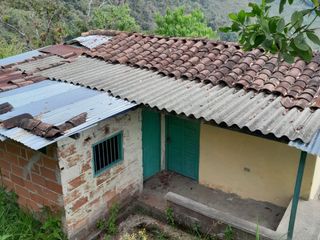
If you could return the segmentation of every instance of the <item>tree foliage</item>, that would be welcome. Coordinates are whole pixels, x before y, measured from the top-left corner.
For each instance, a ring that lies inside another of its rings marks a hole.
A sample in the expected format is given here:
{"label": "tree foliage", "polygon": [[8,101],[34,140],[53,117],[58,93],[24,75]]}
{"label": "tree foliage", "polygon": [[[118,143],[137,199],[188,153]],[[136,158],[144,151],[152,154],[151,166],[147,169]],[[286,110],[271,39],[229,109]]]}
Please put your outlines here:
{"label": "tree foliage", "polygon": [[167,10],[164,16],[157,14],[155,17],[156,26],[155,33],[162,35],[170,36],[189,37],[198,37],[217,38],[217,34],[208,26],[202,11],[198,9],[191,12],[187,14],[184,7],[181,7],[174,10]]}
{"label": "tree foliage", "polygon": [[96,9],[93,14],[93,16],[91,22],[93,27],[103,29],[111,29],[125,31],[138,31],[140,30],[140,26],[136,23],[135,19],[130,15],[130,11],[131,11],[128,5],[127,4],[123,4],[121,5],[107,5],[101,8]]}
{"label": "tree foliage", "polygon": [[[239,41],[245,50],[250,50],[257,47],[261,47],[267,52],[274,54],[278,54],[279,60],[283,59],[291,64],[295,57],[299,57],[307,61],[311,61],[313,53],[308,39],[315,44],[320,45],[320,40],[316,33],[316,29],[311,27],[313,23],[320,15],[319,4],[318,0],[313,0],[313,7],[293,12],[289,21],[286,21],[282,16],[270,16],[271,3],[275,0],[262,0],[262,3],[259,5],[255,3],[249,3],[250,11],[241,10],[237,13],[228,14],[233,24],[229,27],[220,28],[221,31],[226,32],[235,32],[239,34]],[[287,0],[281,0],[279,4],[279,13],[282,13]],[[312,20],[306,23],[306,18],[311,16]],[[288,0],[289,5],[293,3],[293,0]]]}
{"label": "tree foliage", "polygon": [[23,52],[24,47],[23,46],[18,40],[14,39],[9,43],[5,40],[4,39],[0,39],[0,59],[3,58],[13,55],[19,54],[19,53]]}

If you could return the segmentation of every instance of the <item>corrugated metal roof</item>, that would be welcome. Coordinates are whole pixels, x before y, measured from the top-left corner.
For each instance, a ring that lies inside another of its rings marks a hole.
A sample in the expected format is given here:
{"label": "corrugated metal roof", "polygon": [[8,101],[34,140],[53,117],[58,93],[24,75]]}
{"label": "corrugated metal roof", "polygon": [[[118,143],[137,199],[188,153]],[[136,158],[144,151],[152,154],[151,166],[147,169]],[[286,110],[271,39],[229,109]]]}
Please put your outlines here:
{"label": "corrugated metal roof", "polygon": [[58,56],[54,56],[54,55],[52,56],[48,56],[40,60],[32,61],[27,62],[19,64],[19,69],[23,71],[30,72],[32,72],[38,69],[47,68],[48,68],[55,65],[59,63],[65,63],[67,60]]}
{"label": "corrugated metal roof", "polygon": [[25,60],[29,59],[33,57],[41,55],[42,53],[37,50],[34,50],[26,52],[16,55],[12,56],[2,59],[0,59],[0,67],[3,66],[14,63],[21,62]]}
{"label": "corrugated metal roof", "polygon": [[102,35],[90,35],[88,36],[84,36],[78,37],[74,39],[72,39],[69,43],[71,44],[76,42],[87,48],[92,49],[105,43],[109,41],[113,37],[110,37]]}
{"label": "corrugated metal roof", "polygon": [[312,138],[310,142],[309,143],[305,143],[300,140],[290,141],[288,145],[309,153],[312,154],[320,156],[320,131],[318,131]]}
{"label": "corrugated metal roof", "polygon": [[12,139],[25,145],[33,149],[37,150],[61,139],[79,132],[95,124],[100,121],[133,108],[136,104],[112,97],[105,93],[84,88],[79,86],[75,86],[70,84],[45,80],[41,82],[7,92],[0,93],[0,102],[8,102],[14,107],[12,111],[4,114],[0,115],[0,122],[12,117],[24,113],[30,113],[35,118],[47,123],[57,125],[61,124],[73,117],[83,112],[87,112],[87,117],[86,122],[65,132],[63,136],[50,140],[40,137],[20,128],[6,129],[0,125],[0,135],[4,137]]}
{"label": "corrugated metal roof", "polygon": [[177,79],[162,76],[152,71],[140,69],[118,64],[114,65],[95,59],[88,58],[83,56],[72,63],[42,71],[41,74],[52,78],[111,92],[111,94],[133,102],[140,103],[178,114],[183,114],[208,121],[214,121],[219,124],[225,123],[229,126],[237,126],[240,128],[248,128],[251,132],[258,131],[264,134],[272,134],[279,138],[285,136],[291,140],[300,139],[304,142],[309,142],[320,126],[320,110],[313,112],[309,108],[305,108],[302,112],[295,108],[288,110],[281,105],[281,97],[277,96],[273,94],[257,93],[226,87],[220,85],[214,86],[187,80]]}

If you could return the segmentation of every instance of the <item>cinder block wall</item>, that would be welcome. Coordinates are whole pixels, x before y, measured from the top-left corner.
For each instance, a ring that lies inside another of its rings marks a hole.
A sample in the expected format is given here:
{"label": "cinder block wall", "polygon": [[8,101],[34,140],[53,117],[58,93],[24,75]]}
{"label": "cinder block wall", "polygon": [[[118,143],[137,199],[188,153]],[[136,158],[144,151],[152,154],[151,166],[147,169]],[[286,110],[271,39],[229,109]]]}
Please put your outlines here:
{"label": "cinder block wall", "polygon": [[[110,207],[113,203],[121,204],[130,200],[133,196],[141,191],[143,187],[142,157],[141,113],[139,109],[123,115],[103,121],[96,126],[81,133],[78,139],[67,138],[58,142],[58,152],[63,190],[65,209],[65,226],[69,239],[86,239],[89,233],[97,229],[95,224],[100,218],[105,217]],[[103,140],[120,131],[123,131],[123,161],[114,165],[98,176],[94,176],[92,157],[92,145]]]}
{"label": "cinder block wall", "polygon": [[0,181],[8,190],[12,190],[16,192],[18,196],[18,201],[21,206],[26,207],[34,211],[40,211],[43,206],[49,206],[56,210],[61,209],[63,203],[62,198],[62,190],[58,165],[58,162],[56,158],[56,147],[52,145],[47,148],[47,155],[28,148],[20,144],[10,140],[0,142],[0,166],[1,172]]}

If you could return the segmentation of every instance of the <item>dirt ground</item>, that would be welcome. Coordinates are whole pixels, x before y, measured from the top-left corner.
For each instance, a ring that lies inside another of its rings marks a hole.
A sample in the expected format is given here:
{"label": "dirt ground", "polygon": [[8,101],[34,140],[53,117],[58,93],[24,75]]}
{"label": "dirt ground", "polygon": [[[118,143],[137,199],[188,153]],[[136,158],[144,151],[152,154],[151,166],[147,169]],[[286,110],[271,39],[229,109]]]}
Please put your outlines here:
{"label": "dirt ground", "polygon": [[119,224],[118,229],[118,233],[114,236],[109,236],[101,235],[99,240],[104,240],[108,239],[113,240],[193,240],[200,239],[195,236],[173,227],[166,224],[148,216],[139,214],[133,214]]}

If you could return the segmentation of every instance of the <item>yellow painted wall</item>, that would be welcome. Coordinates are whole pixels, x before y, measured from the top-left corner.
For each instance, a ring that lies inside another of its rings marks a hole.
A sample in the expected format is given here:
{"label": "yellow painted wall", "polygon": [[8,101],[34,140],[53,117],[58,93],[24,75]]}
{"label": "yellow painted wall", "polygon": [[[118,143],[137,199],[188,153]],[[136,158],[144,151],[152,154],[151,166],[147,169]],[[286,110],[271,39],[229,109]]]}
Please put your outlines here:
{"label": "yellow painted wall", "polygon": [[[216,127],[206,124],[201,124],[200,143],[199,182],[210,187],[217,188],[227,192],[235,193],[244,198],[251,198],[257,200],[270,202],[282,206],[287,206],[292,198],[296,174],[300,155],[300,151],[281,143],[252,136]],[[310,195],[316,158],[313,156],[308,156],[304,174],[301,193],[303,198],[309,199]]]}
{"label": "yellow painted wall", "polygon": [[310,197],[312,199],[318,199],[318,198],[317,194],[319,189],[320,183],[320,157],[317,157],[316,161],[314,174],[313,179],[311,190]]}

